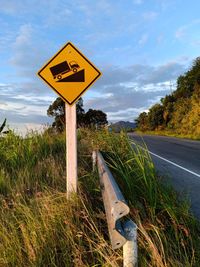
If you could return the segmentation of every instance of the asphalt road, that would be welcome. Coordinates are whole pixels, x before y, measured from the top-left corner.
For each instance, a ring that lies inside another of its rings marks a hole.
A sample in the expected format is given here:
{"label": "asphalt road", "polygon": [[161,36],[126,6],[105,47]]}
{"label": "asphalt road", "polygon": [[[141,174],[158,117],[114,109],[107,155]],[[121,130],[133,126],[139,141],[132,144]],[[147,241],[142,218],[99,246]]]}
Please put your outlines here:
{"label": "asphalt road", "polygon": [[140,136],[134,133],[129,136],[141,144],[145,142],[151,155],[156,168],[158,172],[166,177],[165,179],[171,184],[173,185],[176,190],[187,195],[187,196],[191,202],[191,208],[194,214],[200,219],[200,141],[196,141],[176,138],[172,137],[156,136],[144,135]]}

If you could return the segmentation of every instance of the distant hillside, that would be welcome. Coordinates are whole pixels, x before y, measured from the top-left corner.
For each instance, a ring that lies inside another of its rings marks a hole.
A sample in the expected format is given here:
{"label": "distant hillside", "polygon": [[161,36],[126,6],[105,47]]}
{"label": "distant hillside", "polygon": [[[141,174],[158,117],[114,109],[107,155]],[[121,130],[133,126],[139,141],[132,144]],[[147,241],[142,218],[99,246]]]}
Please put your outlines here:
{"label": "distant hillside", "polygon": [[142,131],[163,131],[185,136],[189,136],[197,138],[200,138],[200,56],[194,62],[190,70],[184,74],[178,77],[177,82],[177,89],[169,95],[167,95],[161,99],[161,104],[156,104],[150,108],[148,113],[144,112],[140,114],[136,121],[138,129]]}
{"label": "distant hillside", "polygon": [[126,122],[124,121],[120,121],[115,123],[114,123],[109,126],[109,130],[110,129],[116,132],[120,132],[121,130],[132,131],[135,129],[136,125],[136,123],[127,121]]}

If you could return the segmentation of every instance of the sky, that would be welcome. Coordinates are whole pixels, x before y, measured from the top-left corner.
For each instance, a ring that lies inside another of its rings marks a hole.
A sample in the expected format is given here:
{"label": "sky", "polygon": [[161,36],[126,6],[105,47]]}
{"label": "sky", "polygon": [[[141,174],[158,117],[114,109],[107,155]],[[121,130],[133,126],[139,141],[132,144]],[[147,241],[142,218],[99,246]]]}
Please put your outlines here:
{"label": "sky", "polygon": [[193,60],[199,56],[200,36],[200,19],[199,14],[200,4],[198,0],[142,0],[72,0],[1,0],[0,11],[0,57],[1,61],[0,70],[0,125],[6,117],[10,127],[20,131],[32,129],[41,129],[42,126],[53,122],[47,115],[47,110],[50,104],[57,98],[57,94],[36,75],[43,65],[69,41],[73,43],[103,74],[83,95],[85,112],[90,108],[103,110],[107,115],[109,122],[113,122],[121,120],[132,121],[142,112],[146,111],[163,97],[176,89],[176,79],[191,67]]}

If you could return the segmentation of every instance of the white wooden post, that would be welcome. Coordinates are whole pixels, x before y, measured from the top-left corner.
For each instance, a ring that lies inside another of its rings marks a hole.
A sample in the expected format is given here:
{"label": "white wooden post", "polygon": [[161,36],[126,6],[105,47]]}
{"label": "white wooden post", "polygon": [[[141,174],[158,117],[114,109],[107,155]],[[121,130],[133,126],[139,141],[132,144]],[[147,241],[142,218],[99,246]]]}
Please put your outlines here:
{"label": "white wooden post", "polygon": [[77,141],[76,112],[76,104],[72,105],[74,106],[69,106],[66,102],[65,104],[66,124],[66,165],[67,171],[66,169],[67,177],[67,198],[69,198],[70,194],[73,192],[77,193]]}

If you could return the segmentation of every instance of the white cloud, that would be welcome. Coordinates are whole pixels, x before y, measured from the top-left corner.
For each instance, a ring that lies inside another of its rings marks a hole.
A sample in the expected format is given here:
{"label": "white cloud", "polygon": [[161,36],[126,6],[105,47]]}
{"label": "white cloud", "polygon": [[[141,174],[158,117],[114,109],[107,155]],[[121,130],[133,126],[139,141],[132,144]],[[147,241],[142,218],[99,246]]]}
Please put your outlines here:
{"label": "white cloud", "polygon": [[29,24],[25,24],[20,27],[15,41],[13,45],[13,55],[10,61],[13,65],[19,68],[25,69],[30,68],[32,68],[35,61],[34,58],[36,56],[34,53],[34,46],[32,41],[33,29],[31,25]]}
{"label": "white cloud", "polygon": [[49,106],[56,98],[55,94],[49,92],[50,95],[38,94],[38,90],[27,90],[28,86],[25,86],[25,90],[15,84],[0,84],[0,121],[2,121],[6,116],[8,123],[21,123],[23,120],[23,123],[44,123],[52,120],[47,116],[47,110]]}
{"label": "white cloud", "polygon": [[137,64],[125,67],[109,66],[103,69],[102,71],[104,74],[101,79],[97,83],[97,87],[102,87],[105,91],[110,89],[108,88],[115,88],[116,91],[115,86],[131,83],[135,83],[142,88],[146,85],[151,84],[164,83],[163,82],[176,79],[179,75],[185,71],[185,67],[183,64],[175,62],[169,62],[162,65],[156,66]]}
{"label": "white cloud", "polygon": [[10,123],[9,126],[9,128],[14,130],[15,132],[16,133],[22,136],[26,136],[28,134],[33,133],[31,132],[36,131],[37,133],[41,133],[48,127],[44,124],[36,123]]}
{"label": "white cloud", "polygon": [[16,116],[19,115],[25,116],[34,115],[46,116],[46,109],[45,107],[37,106],[29,104],[30,105],[25,105],[23,102],[19,103],[18,103],[14,101],[7,101],[6,103],[0,104],[0,111],[14,111],[16,114]]}
{"label": "white cloud", "polygon": [[109,121],[114,122],[120,121],[123,120],[130,121],[134,121],[134,120],[141,112],[146,111],[145,107],[140,107],[142,108],[132,108],[122,109],[124,110],[119,109],[118,111],[112,112],[107,112],[108,118],[109,116]]}
{"label": "white cloud", "polygon": [[30,45],[31,41],[31,38],[33,30],[31,25],[29,24],[24,24],[26,25],[22,25],[19,30],[19,34],[17,36],[14,44],[14,48],[18,49],[19,47],[20,49],[23,44],[23,46]]}
{"label": "white cloud", "polygon": [[167,94],[169,94],[176,88],[172,87],[179,75],[184,72],[185,68],[184,66],[175,62],[169,62],[165,64],[155,67],[153,66],[136,64],[125,68],[121,67],[109,67],[103,70],[104,76],[98,81],[96,86],[93,88],[93,92],[95,92],[95,96],[88,98],[83,102],[86,109],[91,108],[104,110],[108,115],[108,120],[115,121],[121,119],[125,120],[134,119],[141,111],[148,110],[152,104],[154,104]]}
{"label": "white cloud", "polygon": [[16,95],[11,98],[20,100],[24,101],[22,100],[28,101],[32,103],[37,103],[41,101],[49,103],[47,102],[53,102],[55,99],[56,98],[48,95],[49,96],[43,96],[27,95],[22,95],[18,94],[20,95]]}
{"label": "white cloud", "polygon": [[24,24],[19,27],[15,40],[12,45],[12,50],[11,48],[12,55],[9,62],[12,66],[14,66],[19,78],[24,78],[31,80],[35,79],[36,73],[41,66],[52,54],[52,46],[51,40],[46,43],[46,41],[41,35],[41,29],[36,28],[31,24]]}
{"label": "white cloud", "polygon": [[[159,98],[164,96],[170,92],[170,81],[174,81],[180,73],[182,73],[184,69],[183,65],[173,62],[171,62],[155,67],[154,66],[137,64],[125,67],[113,66],[107,66],[103,71],[104,75],[97,82],[93,88],[89,98],[86,94],[86,100],[84,100],[85,111],[90,108],[102,110],[108,114],[108,119],[111,120],[123,119],[125,120],[136,117],[140,111],[147,110],[152,103]],[[39,91],[35,89],[35,85],[32,81],[20,84],[0,84],[1,103],[0,108],[3,118],[6,113],[8,118],[11,122],[23,120],[25,122],[32,122],[36,123],[49,120],[46,114],[48,107],[54,100],[57,96],[50,90],[46,89],[43,93],[39,94]],[[25,37],[19,37],[17,43],[20,44],[23,38],[29,43],[28,32],[25,31]],[[149,102],[151,98],[153,102]]]}
{"label": "white cloud", "polygon": [[[196,34],[196,29],[198,33],[199,31],[200,19],[196,19],[192,21],[191,22],[180,27],[175,31],[175,38],[181,40],[185,40],[185,38],[188,43],[188,39],[190,40],[194,38],[193,34]],[[189,37],[190,35],[190,39]],[[196,35],[195,36],[196,38]]]}
{"label": "white cloud", "polygon": [[0,102],[0,110],[6,110],[8,105],[9,104],[3,103]]}

